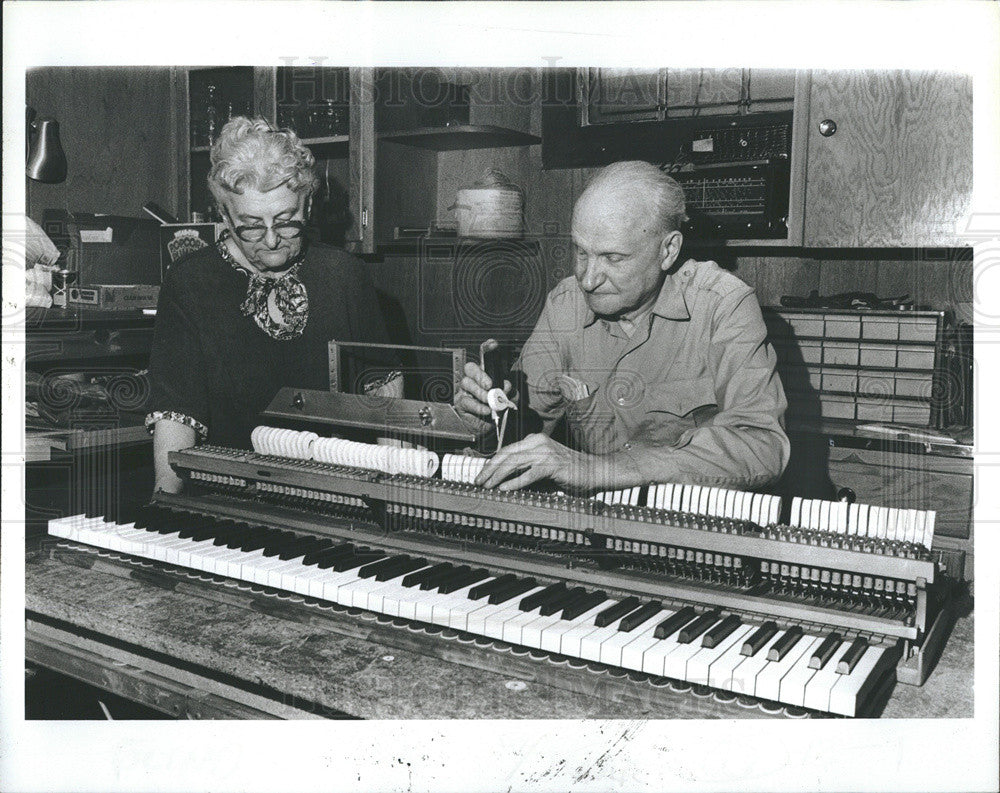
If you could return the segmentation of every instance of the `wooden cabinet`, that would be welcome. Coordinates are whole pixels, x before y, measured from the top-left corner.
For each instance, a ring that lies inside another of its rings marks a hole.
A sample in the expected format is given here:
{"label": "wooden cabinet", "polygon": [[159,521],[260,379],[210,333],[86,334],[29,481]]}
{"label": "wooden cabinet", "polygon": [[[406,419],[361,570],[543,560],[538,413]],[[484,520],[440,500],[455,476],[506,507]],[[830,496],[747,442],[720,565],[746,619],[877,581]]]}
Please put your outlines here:
{"label": "wooden cabinet", "polygon": [[951,72],[869,71],[812,71],[810,89],[794,111],[808,118],[804,214],[804,245],[811,247],[886,247],[947,246],[963,244],[955,232],[955,223],[970,211],[972,179],[972,78]]}
{"label": "wooden cabinet", "polygon": [[207,186],[210,143],[229,117],[247,113],[296,130],[314,154],[321,187],[313,201],[313,221],[319,238],[354,251],[371,251],[372,230],[369,223],[372,198],[371,172],[362,166],[363,154],[373,132],[370,91],[366,91],[365,80],[372,70],[307,66],[274,67],[177,68],[173,74],[173,93],[175,106],[174,133],[182,187],[178,210],[183,219],[193,212],[212,214],[212,201]]}

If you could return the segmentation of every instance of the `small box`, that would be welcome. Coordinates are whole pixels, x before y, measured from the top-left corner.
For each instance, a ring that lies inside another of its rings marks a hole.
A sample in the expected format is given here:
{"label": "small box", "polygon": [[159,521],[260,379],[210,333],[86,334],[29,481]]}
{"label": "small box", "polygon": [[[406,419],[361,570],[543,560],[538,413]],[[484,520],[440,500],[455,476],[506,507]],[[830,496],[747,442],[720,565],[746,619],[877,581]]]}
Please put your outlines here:
{"label": "small box", "polygon": [[134,284],[159,285],[161,278],[158,250],[158,224],[150,219],[121,216],[74,213],[63,218],[69,233],[71,252],[78,274],[76,285],[81,288],[110,284]]}
{"label": "small box", "polygon": [[925,426],[930,424],[930,404],[908,404],[896,403],[893,409],[893,422],[898,423]]}
{"label": "small box", "polygon": [[895,395],[900,396],[930,400],[932,395],[933,378],[930,373],[925,374],[900,372],[895,376]]}
{"label": "small box", "polygon": [[857,401],[857,419],[860,421],[867,421],[890,422],[893,420],[893,406],[888,400],[884,399],[859,398]]}
{"label": "small box", "polygon": [[899,318],[899,339],[903,341],[914,341],[932,343],[936,342],[937,330],[937,320],[933,317],[904,317]]}
{"label": "small box", "polygon": [[790,314],[785,317],[791,327],[792,335],[800,337],[804,336],[819,337],[823,337],[824,333],[824,320],[822,315],[799,314]]}
{"label": "small box", "polygon": [[847,396],[823,395],[820,398],[820,413],[823,418],[848,419],[855,419],[855,398]]}
{"label": "small box", "polygon": [[84,287],[72,286],[69,290],[69,305],[105,310],[138,310],[157,307],[159,286],[155,285],[138,284],[136,285],[96,285]]}
{"label": "small box", "polygon": [[863,317],[862,330],[862,338],[869,339],[892,341],[896,341],[899,336],[899,320],[895,317],[887,317],[881,316],[867,317]]}
{"label": "small box", "polygon": [[822,387],[824,391],[834,391],[854,394],[857,389],[857,376],[855,372],[838,370],[823,370]]}
{"label": "small box", "polygon": [[201,249],[209,247],[217,242],[224,225],[212,223],[179,223],[160,225],[160,261],[162,277],[164,277],[170,265],[187,255]]}
{"label": "small box", "polygon": [[934,348],[910,347],[912,348],[900,348],[898,352],[897,361],[898,368],[905,369],[921,369],[932,370],[934,366]]}
{"label": "small box", "polygon": [[823,344],[823,364],[832,364],[858,366],[859,358],[859,348],[857,343],[828,341]]}
{"label": "small box", "polygon": [[894,393],[895,381],[891,372],[875,372],[863,371],[859,373],[859,385],[858,392],[871,397],[882,397],[887,398]]}
{"label": "small box", "polygon": [[862,343],[860,349],[860,366],[867,367],[896,368],[897,349],[895,345],[885,344],[866,344]]}
{"label": "small box", "polygon": [[861,318],[857,316],[827,315],[825,322],[825,336],[828,338],[834,338],[857,339],[861,334]]}

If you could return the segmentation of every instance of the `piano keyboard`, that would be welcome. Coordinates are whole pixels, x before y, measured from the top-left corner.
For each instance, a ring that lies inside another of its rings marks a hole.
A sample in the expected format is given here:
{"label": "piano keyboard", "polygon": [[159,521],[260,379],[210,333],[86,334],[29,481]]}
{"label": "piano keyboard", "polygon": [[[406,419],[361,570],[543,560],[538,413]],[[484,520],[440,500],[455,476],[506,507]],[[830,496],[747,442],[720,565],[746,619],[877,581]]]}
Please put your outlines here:
{"label": "piano keyboard", "polygon": [[346,542],[152,507],[136,523],[121,524],[81,515],[50,521],[49,531],[53,536],[117,552],[275,588],[389,616],[433,624],[534,649],[674,679],[801,708],[853,717],[863,710],[869,697],[894,670],[896,647],[858,636],[807,631],[796,625],[781,628],[774,622],[745,621],[740,614],[675,605],[631,596],[612,596],[601,590],[535,580],[531,577],[389,552]]}

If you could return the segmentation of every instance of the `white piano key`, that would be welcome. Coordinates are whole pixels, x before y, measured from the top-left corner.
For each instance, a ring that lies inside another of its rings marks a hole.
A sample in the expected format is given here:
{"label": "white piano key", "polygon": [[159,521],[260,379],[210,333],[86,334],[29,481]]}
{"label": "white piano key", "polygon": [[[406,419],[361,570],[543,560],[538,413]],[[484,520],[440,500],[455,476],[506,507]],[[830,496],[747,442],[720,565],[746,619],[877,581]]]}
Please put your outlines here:
{"label": "white piano key", "polygon": [[689,643],[683,643],[674,651],[664,658],[664,676],[680,680],[686,680],[687,661],[702,649],[701,642],[705,634],[721,621],[721,616],[704,632]]}
{"label": "white piano key", "polygon": [[802,506],[803,498],[796,496],[792,498],[791,514],[790,512],[789,525],[792,527],[802,527]]}
{"label": "white piano key", "polygon": [[657,640],[655,644],[648,648],[643,653],[641,671],[660,676],[665,676],[665,663],[672,653],[689,646],[678,641],[679,630],[664,638]]}
{"label": "white piano key", "polygon": [[467,585],[446,595],[439,595],[438,599],[434,604],[432,609],[431,620],[434,624],[450,627],[452,613],[457,610],[467,613],[482,602],[480,601],[471,601],[468,596],[472,588],[495,580],[496,576],[491,576]]}
{"label": "white piano key", "polygon": [[562,653],[563,637],[583,625],[589,625],[594,628],[593,622],[597,615],[607,607],[610,601],[605,600],[572,620],[563,620],[551,626],[542,633],[540,649],[555,653]]}
{"label": "white piano key", "polygon": [[673,484],[668,485],[670,492],[670,509],[674,511],[682,511],[684,492],[685,489],[683,485]]}
{"label": "white piano key", "polygon": [[[716,646],[712,648],[703,648],[688,660],[684,679],[693,684],[702,685],[711,685],[718,688],[712,681],[716,676],[728,680],[734,661],[745,638],[757,626],[742,624]],[[713,673],[713,669],[717,664],[721,664],[717,673]],[[726,666],[726,672],[722,672],[722,666]],[[723,657],[727,659],[727,663],[722,662]],[[729,653],[735,647],[735,653]]]}
{"label": "white piano key", "polygon": [[862,693],[876,682],[877,678],[882,676],[893,660],[885,647],[877,646],[869,646],[850,674],[837,676],[841,679],[837,680],[831,690],[828,704],[829,712],[852,717],[857,715],[858,706],[866,700]]}
{"label": "white piano key", "polygon": [[862,537],[868,537],[873,532],[874,518],[872,510],[870,505],[865,504],[859,506],[859,519],[857,531],[857,536]]}
{"label": "white piano key", "polygon": [[561,619],[560,613],[545,616],[540,616],[536,619],[522,626],[520,644],[531,648],[540,649],[541,645],[542,639],[546,632],[553,629],[567,621]]}
{"label": "white piano key", "polygon": [[397,575],[390,579],[382,582],[382,586],[369,592],[367,609],[376,612],[398,616],[399,603],[401,599],[407,598],[412,594],[414,587],[403,587],[402,582],[406,576],[428,569],[434,565],[428,563],[419,568]]}
{"label": "white piano key", "polygon": [[501,638],[505,641],[515,644],[521,644],[522,630],[524,626],[541,617],[540,606],[528,611],[526,611],[505,621]]}
{"label": "white piano key", "polygon": [[762,494],[758,493],[751,493],[749,496],[749,503],[748,520],[756,524],[760,524],[760,511],[762,499]]}
{"label": "white piano key", "polygon": [[782,499],[778,496],[773,496],[770,516],[770,522],[773,524],[777,524],[781,521],[782,507]]}
{"label": "white piano key", "polygon": [[831,502],[826,500],[821,500],[819,503],[819,514],[817,528],[821,531],[831,531]]}
{"label": "white piano key", "polygon": [[842,642],[823,668],[817,671],[805,686],[803,705],[804,707],[825,712],[828,710],[831,691],[834,686],[843,675],[837,674],[836,670],[838,662],[851,646],[851,642]]}
{"label": "white piano key", "polygon": [[699,487],[696,503],[694,505],[694,510],[697,514],[708,515],[708,501],[710,494],[710,489],[707,487]]}
{"label": "white piano key", "polygon": [[581,644],[584,639],[596,631],[603,631],[603,628],[599,628],[594,624],[594,620],[599,613],[617,604],[619,601],[612,599],[608,599],[601,604],[591,618],[587,621],[576,625],[576,626],[562,633],[560,644],[560,653],[571,657],[582,658],[581,651]]}
{"label": "white piano key", "polygon": [[720,500],[721,516],[727,518],[733,518],[736,514],[736,500],[738,491],[727,489],[723,489],[721,495]]}
{"label": "white piano key", "polygon": [[926,512],[923,510],[913,510],[913,537],[912,542],[922,544],[924,540],[926,531]]}
{"label": "white piano key", "polygon": [[748,521],[751,519],[752,509],[752,498],[753,494],[748,492],[741,492],[738,502],[738,518],[742,520]]}
{"label": "white piano key", "polygon": [[503,637],[503,624],[509,619],[523,613],[518,605],[523,599],[544,589],[546,586],[539,585],[501,604],[496,604],[492,609],[475,611],[469,614],[467,630],[472,633],[499,639]]}
{"label": "white piano key", "polygon": [[[622,666],[622,649],[647,631],[651,633],[659,623],[666,619],[668,613],[662,609],[629,632],[617,630],[615,635],[611,636],[601,643],[599,661],[614,666]],[[615,622],[616,627],[621,620]]]}
{"label": "white piano key", "polygon": [[664,609],[658,614],[650,627],[641,626],[631,633],[634,634],[632,640],[622,647],[620,666],[642,672],[643,666],[643,655],[647,650],[664,640],[654,637],[656,626],[676,613],[676,609]]}
{"label": "white piano key", "polygon": [[817,637],[804,634],[798,641],[786,654],[782,660],[774,662],[769,661],[757,675],[755,681],[754,696],[762,699],[775,700],[780,700],[780,685],[783,678],[806,653],[811,653],[814,647],[822,640]]}
{"label": "white piano key", "polygon": [[887,508],[886,513],[886,529],[884,539],[891,540],[898,540],[900,510],[896,508]]}
{"label": "white piano key", "polygon": [[768,650],[784,635],[785,631],[779,629],[774,636],[753,656],[744,656],[740,653],[739,658],[744,659],[734,664],[729,677],[721,687],[738,695],[754,696],[757,674],[770,663],[767,659]]}
{"label": "white piano key", "polygon": [[823,639],[817,639],[813,647],[799,658],[782,678],[780,682],[778,701],[790,705],[800,707],[804,706],[805,687],[817,671],[809,666],[809,661],[814,649],[822,643]]}
{"label": "white piano key", "polygon": [[936,516],[936,510],[929,510],[925,512],[925,531],[923,541],[923,545],[928,549],[932,548]]}
{"label": "white piano key", "polygon": [[850,505],[846,502],[833,502],[831,506],[831,521],[830,519],[831,530],[841,535],[845,535],[847,531],[848,509]]}

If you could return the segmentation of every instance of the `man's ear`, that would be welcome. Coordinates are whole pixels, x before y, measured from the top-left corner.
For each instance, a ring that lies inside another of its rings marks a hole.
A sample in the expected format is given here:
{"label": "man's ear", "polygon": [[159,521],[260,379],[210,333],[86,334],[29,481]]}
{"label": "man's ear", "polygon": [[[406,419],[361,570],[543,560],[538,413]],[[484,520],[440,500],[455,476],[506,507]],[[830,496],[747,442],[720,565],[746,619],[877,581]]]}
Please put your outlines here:
{"label": "man's ear", "polygon": [[674,230],[663,237],[660,248],[661,264],[661,269],[666,272],[672,267],[679,255],[683,241],[683,236],[679,230]]}

